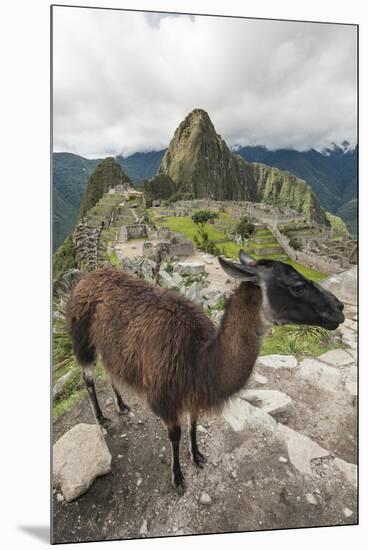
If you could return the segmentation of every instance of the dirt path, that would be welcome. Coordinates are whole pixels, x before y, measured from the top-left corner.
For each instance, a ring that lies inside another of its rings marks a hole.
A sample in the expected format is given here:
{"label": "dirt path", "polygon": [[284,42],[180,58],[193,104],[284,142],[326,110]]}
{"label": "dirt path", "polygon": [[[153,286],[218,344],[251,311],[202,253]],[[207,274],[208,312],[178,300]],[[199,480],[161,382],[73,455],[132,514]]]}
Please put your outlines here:
{"label": "dirt path", "polygon": [[[98,383],[99,395],[104,411],[114,421],[105,438],[112,455],[112,473],[97,479],[89,491],[73,503],[58,502],[54,494],[54,542],[65,542],[102,540],[197,533],[214,533],[281,528],[355,524],[357,520],[356,479],[356,399],[353,386],[347,391],[344,386],[326,387],[325,379],[302,378],[303,364],[294,368],[272,368],[258,363],[248,387],[279,391],[291,397],[291,403],[281,412],[271,415],[246,403],[247,414],[236,428],[230,419],[245,402],[237,398],[224,416],[201,419],[198,435],[200,447],[209,461],[203,470],[199,470],[189,461],[187,436],[185,430],[181,450],[182,464],[187,489],[181,498],[173,491],[170,481],[170,449],[165,429],[152,412],[128,392],[125,397],[135,416],[121,417],[115,414],[110,392],[105,383]],[[93,423],[93,418],[86,398],[55,422],[54,435],[55,440],[78,422]],[[328,373],[331,367],[338,379],[352,381],[356,379],[355,344],[357,331],[348,350],[352,358],[348,365],[330,367],[323,363],[323,373]],[[206,492],[212,500],[209,505],[200,504],[200,496]]]}

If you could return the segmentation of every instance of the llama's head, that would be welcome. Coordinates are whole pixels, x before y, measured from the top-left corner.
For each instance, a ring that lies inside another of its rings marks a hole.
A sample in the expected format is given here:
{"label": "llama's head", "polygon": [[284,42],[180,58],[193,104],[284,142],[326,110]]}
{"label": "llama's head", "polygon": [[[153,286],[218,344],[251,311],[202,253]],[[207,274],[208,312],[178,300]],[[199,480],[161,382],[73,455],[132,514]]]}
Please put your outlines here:
{"label": "llama's head", "polygon": [[289,265],[278,261],[268,260],[255,261],[241,250],[239,256],[240,264],[219,258],[220,264],[227,274],[241,281],[251,282],[261,288],[263,299],[262,303],[263,313],[267,321],[275,325],[294,324],[315,325],[331,330],[336,329],[344,320],[343,310],[344,306],[332,293],[306,278]]}

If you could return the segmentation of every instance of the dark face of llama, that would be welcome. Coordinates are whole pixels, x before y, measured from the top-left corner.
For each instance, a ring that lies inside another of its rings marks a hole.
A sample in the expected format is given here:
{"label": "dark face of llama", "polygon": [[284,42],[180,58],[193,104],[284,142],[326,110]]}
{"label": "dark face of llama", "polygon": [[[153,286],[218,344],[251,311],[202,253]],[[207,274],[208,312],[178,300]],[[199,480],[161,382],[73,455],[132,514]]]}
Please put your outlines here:
{"label": "dark face of llama", "polygon": [[343,305],[332,293],[304,277],[289,265],[278,261],[266,260],[255,261],[242,251],[239,253],[240,264],[235,264],[219,257],[220,264],[227,274],[240,280],[251,282],[262,289],[263,301],[263,312],[266,319],[274,325],[297,324],[320,326],[329,330],[335,330],[344,320]]}

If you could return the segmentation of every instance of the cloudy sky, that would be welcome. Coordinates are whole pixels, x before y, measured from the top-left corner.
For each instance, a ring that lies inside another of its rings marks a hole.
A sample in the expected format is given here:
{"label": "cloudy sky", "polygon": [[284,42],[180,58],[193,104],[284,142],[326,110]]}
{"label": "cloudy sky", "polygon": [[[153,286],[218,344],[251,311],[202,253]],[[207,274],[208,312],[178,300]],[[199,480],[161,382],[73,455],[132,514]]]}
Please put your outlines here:
{"label": "cloudy sky", "polygon": [[273,149],[283,147],[299,149],[321,148],[346,140],[356,144],[356,28],[351,26],[238,19],[201,16],[167,15],[61,7],[55,7],[54,12],[53,54],[54,88],[54,150],[72,152],[89,157],[122,154],[127,155],[137,151],[159,150],[166,147],[180,121],[194,108],[201,107],[208,112],[217,130],[230,146],[261,144]]}

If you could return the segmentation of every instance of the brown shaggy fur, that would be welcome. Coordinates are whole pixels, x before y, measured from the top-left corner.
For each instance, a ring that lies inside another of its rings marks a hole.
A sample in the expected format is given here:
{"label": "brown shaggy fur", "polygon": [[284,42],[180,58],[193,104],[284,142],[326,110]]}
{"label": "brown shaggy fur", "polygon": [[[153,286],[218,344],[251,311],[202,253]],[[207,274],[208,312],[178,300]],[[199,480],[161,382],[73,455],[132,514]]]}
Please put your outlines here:
{"label": "brown shaggy fur", "polygon": [[99,354],[111,382],[122,391],[126,383],[147,399],[151,408],[168,426],[177,424],[184,413],[190,413],[195,419],[201,409],[209,411],[219,409],[229,397],[243,387],[251,372],[259,351],[263,329],[261,318],[261,290],[251,283],[241,283],[229,299],[221,326],[217,330],[200,307],[174,292],[159,288],[126,273],[109,268],[103,268],[89,274],[75,286],[68,305],[67,319],[75,353],[82,366],[91,365]]}

